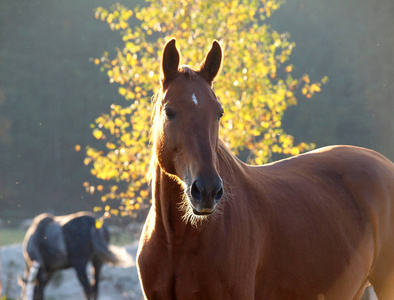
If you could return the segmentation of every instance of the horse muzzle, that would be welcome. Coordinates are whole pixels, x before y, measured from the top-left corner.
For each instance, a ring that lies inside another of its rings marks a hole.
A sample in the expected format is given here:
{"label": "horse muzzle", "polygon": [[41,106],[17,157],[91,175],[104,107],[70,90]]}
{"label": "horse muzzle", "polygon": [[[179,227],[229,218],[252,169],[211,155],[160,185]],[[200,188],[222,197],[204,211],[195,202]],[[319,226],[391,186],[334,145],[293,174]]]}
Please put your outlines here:
{"label": "horse muzzle", "polygon": [[208,215],[213,213],[215,209],[217,204],[223,196],[223,186],[221,178],[218,175],[213,178],[196,177],[191,186],[190,191],[190,196],[191,204],[193,208],[193,213],[196,215]]}

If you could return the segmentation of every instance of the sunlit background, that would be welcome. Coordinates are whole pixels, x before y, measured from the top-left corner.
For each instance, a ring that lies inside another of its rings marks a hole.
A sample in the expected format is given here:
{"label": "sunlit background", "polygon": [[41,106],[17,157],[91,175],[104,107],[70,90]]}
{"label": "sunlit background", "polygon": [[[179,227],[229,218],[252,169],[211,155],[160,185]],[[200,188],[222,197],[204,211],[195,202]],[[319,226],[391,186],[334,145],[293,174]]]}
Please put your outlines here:
{"label": "sunlit background", "polygon": [[[110,30],[108,24],[94,18],[94,9],[99,6],[110,7],[115,1],[106,0],[82,1],[72,0],[64,1],[56,0],[19,1],[1,0],[0,8],[0,217],[5,225],[15,226],[23,220],[45,211],[60,214],[93,209],[100,201],[96,193],[87,193],[84,182],[94,183],[96,179],[90,173],[90,167],[84,165],[85,153],[79,149],[97,143],[90,126],[101,113],[108,113],[111,103],[126,105],[126,100],[118,94],[118,86],[110,83],[106,74],[93,61],[107,51],[113,55],[122,44],[121,35]],[[291,41],[297,43],[290,59],[294,76],[299,77],[307,73],[314,82],[328,75],[329,81],[312,99],[299,98],[298,105],[287,110],[282,124],[286,132],[294,136],[297,141],[316,143],[317,147],[333,144],[348,144],[362,146],[376,150],[394,160],[394,87],[392,83],[394,76],[394,2],[387,0],[372,1],[364,0],[288,0],[267,21],[277,32],[289,32]],[[132,9],[136,4],[145,5],[141,1],[121,1]]]}

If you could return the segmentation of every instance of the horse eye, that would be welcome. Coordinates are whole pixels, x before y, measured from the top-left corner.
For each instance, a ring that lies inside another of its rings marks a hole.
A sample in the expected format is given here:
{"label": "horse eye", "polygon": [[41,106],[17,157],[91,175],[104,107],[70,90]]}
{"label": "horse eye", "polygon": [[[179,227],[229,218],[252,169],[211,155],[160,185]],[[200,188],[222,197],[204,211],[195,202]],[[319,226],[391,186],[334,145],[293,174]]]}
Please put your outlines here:
{"label": "horse eye", "polygon": [[169,108],[165,108],[165,111],[164,109],[166,116],[166,117],[169,121],[170,120],[174,119],[176,115],[174,111]]}
{"label": "horse eye", "polygon": [[220,120],[224,114],[224,112],[221,112],[221,113],[218,118],[218,121],[220,121]]}

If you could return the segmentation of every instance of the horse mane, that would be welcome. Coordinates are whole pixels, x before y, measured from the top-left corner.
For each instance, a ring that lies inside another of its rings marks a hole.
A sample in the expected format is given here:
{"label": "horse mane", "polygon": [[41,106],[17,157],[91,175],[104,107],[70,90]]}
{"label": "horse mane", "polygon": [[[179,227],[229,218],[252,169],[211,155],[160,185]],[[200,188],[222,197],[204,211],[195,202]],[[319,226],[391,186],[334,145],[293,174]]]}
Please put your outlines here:
{"label": "horse mane", "polygon": [[152,156],[151,158],[147,175],[148,181],[151,182],[154,178],[156,170],[158,163],[156,154],[156,144],[157,136],[159,132],[160,120],[160,115],[162,108],[162,103],[160,100],[163,94],[162,88],[159,88],[153,96],[152,99],[152,107],[151,124],[152,124],[150,132],[150,141],[152,152]]}
{"label": "horse mane", "polygon": [[229,171],[231,176],[234,177],[235,174],[239,175],[239,172],[245,176],[246,176],[245,165],[245,164],[234,155],[224,142],[220,139],[219,140],[218,146],[217,150],[219,157],[223,160]]}

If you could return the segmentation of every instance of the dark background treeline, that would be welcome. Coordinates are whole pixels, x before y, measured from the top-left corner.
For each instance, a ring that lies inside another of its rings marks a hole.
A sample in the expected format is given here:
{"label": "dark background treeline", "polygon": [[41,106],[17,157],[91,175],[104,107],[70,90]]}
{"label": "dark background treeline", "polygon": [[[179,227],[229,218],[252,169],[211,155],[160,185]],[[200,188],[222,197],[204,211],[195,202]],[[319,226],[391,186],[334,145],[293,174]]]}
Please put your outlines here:
{"label": "dark background treeline", "polygon": [[377,150],[394,161],[394,49],[394,2],[390,0],[333,0],[329,1],[319,0],[288,0],[271,19],[271,24],[280,31],[288,31],[296,45],[291,60],[295,66],[295,72],[299,74],[305,72],[317,79],[327,75],[330,80],[321,93],[309,100],[299,101],[299,105],[286,113],[285,128],[297,138],[314,142],[319,146],[334,144],[349,144],[363,146]]}
{"label": "dark background treeline", "polygon": [[[102,112],[106,113],[112,103],[128,104],[117,92],[117,87],[109,84],[107,76],[91,61],[106,51],[115,51],[115,47],[122,45],[119,34],[110,30],[107,24],[94,18],[94,8],[101,5],[108,7],[115,1],[103,0],[77,1],[45,0],[0,0],[0,218],[8,220],[30,217],[45,210],[58,214],[85,209],[91,210],[93,206],[99,204],[98,197],[87,193],[82,185],[84,181],[94,182],[90,169],[83,164],[85,146],[97,143],[91,133],[90,125]],[[315,142],[318,147],[333,144],[352,144],[374,149],[394,160],[394,85],[394,3],[390,0],[371,1],[367,0],[289,0],[267,21],[279,32],[288,31],[297,45],[290,60],[298,77],[307,72],[315,82],[327,74],[329,81],[322,91],[310,99],[299,97],[299,104],[286,112],[284,122],[285,131],[295,136],[297,141]],[[132,9],[137,1],[121,1]],[[76,152],[73,147],[78,144],[82,146],[82,151]]]}

